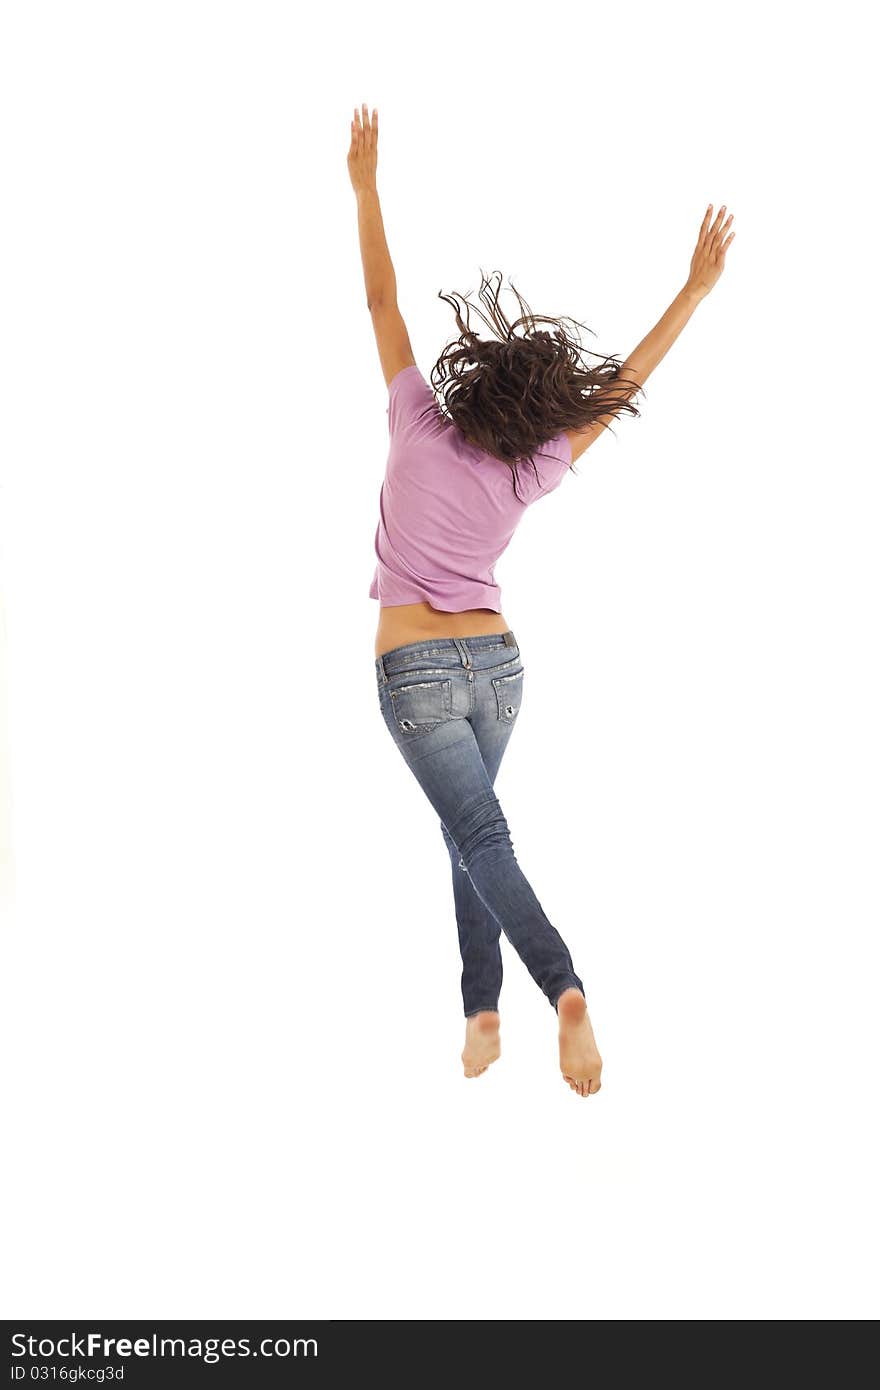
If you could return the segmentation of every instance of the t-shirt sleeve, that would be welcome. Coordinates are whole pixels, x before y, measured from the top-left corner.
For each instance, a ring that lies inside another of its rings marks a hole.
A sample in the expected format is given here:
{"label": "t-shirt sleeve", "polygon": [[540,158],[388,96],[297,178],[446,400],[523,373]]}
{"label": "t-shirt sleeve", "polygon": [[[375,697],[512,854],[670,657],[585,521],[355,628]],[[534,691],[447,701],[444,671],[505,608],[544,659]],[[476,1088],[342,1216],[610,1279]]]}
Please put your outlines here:
{"label": "t-shirt sleeve", "polygon": [[530,462],[517,466],[518,492],[528,504],[556,489],[570,469],[572,458],[571,440],[564,430],[534,453]]}
{"label": "t-shirt sleeve", "polygon": [[434,393],[417,366],[413,363],[396,373],[389,384],[389,402],[387,410],[390,438],[403,437],[414,439],[433,430],[439,422],[441,417]]}

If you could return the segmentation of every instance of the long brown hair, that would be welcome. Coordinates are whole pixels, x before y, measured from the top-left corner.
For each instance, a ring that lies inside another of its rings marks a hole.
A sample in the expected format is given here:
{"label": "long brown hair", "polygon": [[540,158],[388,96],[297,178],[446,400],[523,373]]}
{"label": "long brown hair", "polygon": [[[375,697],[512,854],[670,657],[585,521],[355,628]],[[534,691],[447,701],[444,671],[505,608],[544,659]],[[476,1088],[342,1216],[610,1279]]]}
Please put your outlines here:
{"label": "long brown hair", "polygon": [[[516,492],[518,464],[533,462],[545,444],[566,429],[580,429],[609,414],[641,414],[630,398],[638,388],[624,377],[618,382],[622,362],[616,357],[590,353],[602,363],[592,367],[581,359],[585,351],[575,330],[588,327],[567,316],[556,318],[534,314],[511,282],[522,314],[511,323],[499,305],[500,271],[487,278],[481,269],[480,299],[489,313],[485,314],[465,296],[440,292],[438,297],[453,306],[460,337],[447,345],[431,372],[431,383],[442,398],[442,408],[468,441],[510,466]],[[496,336],[482,339],[469,328],[471,308]],[[551,325],[552,332],[536,327],[540,323]],[[567,332],[565,323],[574,326],[575,334]]]}

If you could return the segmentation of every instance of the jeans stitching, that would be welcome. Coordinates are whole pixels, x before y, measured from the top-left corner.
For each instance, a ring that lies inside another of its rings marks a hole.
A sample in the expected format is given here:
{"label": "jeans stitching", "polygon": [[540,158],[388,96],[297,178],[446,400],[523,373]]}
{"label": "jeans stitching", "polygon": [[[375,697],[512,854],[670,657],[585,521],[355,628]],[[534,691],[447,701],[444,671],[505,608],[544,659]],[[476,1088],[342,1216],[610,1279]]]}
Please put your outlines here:
{"label": "jeans stitching", "polygon": [[[417,666],[408,667],[404,666],[397,670],[388,672],[385,680],[377,673],[377,684],[381,686],[388,684],[397,677],[425,674],[443,674],[447,675],[459,669],[457,663],[443,668],[425,668]],[[511,666],[518,665],[524,667],[521,656],[517,656],[510,661],[484,668],[476,667],[471,668],[476,677],[486,677],[497,678],[499,673],[509,670]],[[508,677],[498,677],[504,680]]]}
{"label": "jeans stitching", "polygon": [[[441,649],[422,647],[420,643],[414,644],[401,644],[402,648],[407,651],[408,655],[414,656],[423,654],[430,655],[452,654],[452,648],[446,647]],[[510,646],[502,640],[495,642],[475,644],[474,651],[492,651],[499,647],[511,650]],[[386,658],[399,649],[395,648],[387,653],[383,654]],[[474,639],[462,638],[466,642]],[[381,658],[374,658],[377,663]]]}

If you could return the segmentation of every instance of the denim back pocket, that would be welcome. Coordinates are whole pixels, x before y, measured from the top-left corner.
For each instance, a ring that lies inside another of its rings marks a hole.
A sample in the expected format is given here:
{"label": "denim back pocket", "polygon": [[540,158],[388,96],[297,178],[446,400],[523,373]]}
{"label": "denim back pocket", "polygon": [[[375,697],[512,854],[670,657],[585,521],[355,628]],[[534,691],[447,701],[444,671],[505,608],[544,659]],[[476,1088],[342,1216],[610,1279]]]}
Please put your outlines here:
{"label": "denim back pocket", "polygon": [[453,717],[451,679],[433,679],[392,687],[389,692],[395,722],[401,734],[411,737],[428,732],[439,724]]}
{"label": "denim back pocket", "polygon": [[524,668],[509,675],[491,678],[496,697],[498,718],[506,722],[513,722],[516,718],[521,705],[523,685]]}

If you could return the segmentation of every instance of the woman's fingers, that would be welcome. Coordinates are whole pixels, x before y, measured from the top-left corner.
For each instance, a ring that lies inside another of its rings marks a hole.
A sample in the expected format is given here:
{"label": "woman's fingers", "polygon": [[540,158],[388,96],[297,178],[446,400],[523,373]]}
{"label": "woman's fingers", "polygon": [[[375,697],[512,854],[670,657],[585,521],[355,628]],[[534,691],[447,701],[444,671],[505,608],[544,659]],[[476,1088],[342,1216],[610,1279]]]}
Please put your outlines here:
{"label": "woman's fingers", "polygon": [[377,108],[372,108],[372,120],[366,103],[362,103],[360,109],[354,107],[353,134],[357,135],[358,140],[363,149],[375,148],[378,137],[378,113]]}
{"label": "woman's fingers", "polygon": [[372,120],[366,102],[359,106],[354,106],[351,122],[351,142],[348,157],[348,168],[353,187],[358,192],[364,189],[375,188],[375,183],[378,153],[377,149],[378,137],[378,108],[372,108]]}
{"label": "woman's fingers", "polygon": [[[373,107],[372,114],[372,119],[366,117],[368,123],[367,127],[368,133],[368,144],[371,149],[375,149],[377,143],[378,133],[378,127],[377,110]],[[364,105],[364,113],[368,109]]]}
{"label": "woman's fingers", "polygon": [[728,206],[722,205],[713,219],[713,205],[709,204],[703,218],[696,246],[691,261],[688,283],[696,287],[701,294],[709,293],[724,269],[724,256],[735,235],[730,229],[733,221],[733,213],[726,216]]}
{"label": "woman's fingers", "polygon": [[732,220],[732,214],[727,220],[716,238],[714,253],[717,258],[722,258],[730,241],[725,237],[728,231]]}
{"label": "woman's fingers", "polygon": [[733,222],[733,214],[729,214],[725,221],[724,215],[727,210],[727,206],[722,204],[710,226],[713,208],[710,203],[703,220],[698,241],[698,249],[711,257],[716,257],[725,251],[733,234],[725,242],[725,236]]}
{"label": "woman's fingers", "polygon": [[729,227],[733,219],[732,214],[727,218],[726,223],[722,221],[727,206],[722,206],[720,210],[713,226],[712,247],[713,252],[717,250],[726,231]]}

